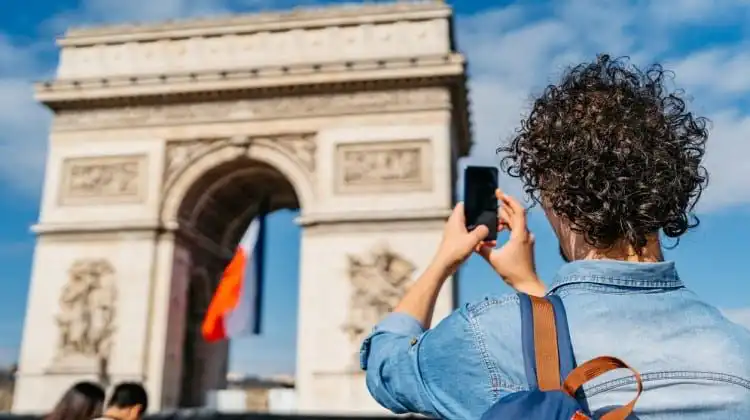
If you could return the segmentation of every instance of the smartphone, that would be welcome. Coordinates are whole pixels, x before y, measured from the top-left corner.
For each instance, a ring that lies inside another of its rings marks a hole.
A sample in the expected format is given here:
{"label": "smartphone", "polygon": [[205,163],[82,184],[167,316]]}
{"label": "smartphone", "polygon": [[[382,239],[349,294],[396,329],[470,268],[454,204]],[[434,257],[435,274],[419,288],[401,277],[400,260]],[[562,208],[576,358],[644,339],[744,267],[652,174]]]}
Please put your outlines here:
{"label": "smartphone", "polygon": [[489,234],[486,239],[488,241],[496,240],[497,236],[498,220],[498,203],[495,193],[498,187],[498,170],[494,167],[470,166],[466,168],[464,175],[464,206],[466,225],[469,231],[480,225],[485,225],[489,230]]}

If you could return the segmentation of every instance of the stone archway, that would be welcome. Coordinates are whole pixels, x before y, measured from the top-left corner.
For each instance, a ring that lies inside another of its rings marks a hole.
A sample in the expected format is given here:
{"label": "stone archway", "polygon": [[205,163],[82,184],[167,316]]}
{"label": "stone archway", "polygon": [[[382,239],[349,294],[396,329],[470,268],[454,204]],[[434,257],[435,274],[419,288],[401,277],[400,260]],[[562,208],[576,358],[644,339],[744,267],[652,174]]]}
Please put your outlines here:
{"label": "stone archway", "polygon": [[[186,196],[199,180],[209,172],[224,164],[236,164],[244,159],[257,161],[271,167],[288,180],[295,196],[300,198],[298,206],[306,208],[314,202],[312,179],[315,173],[316,144],[312,132],[302,134],[285,134],[261,136],[240,135],[233,138],[171,141],[167,143],[164,185],[162,198],[161,217],[164,223],[174,222],[178,217],[179,208]],[[230,177],[237,174],[232,171],[227,171]],[[212,175],[208,174],[209,180]]]}
{"label": "stone archway", "polygon": [[[221,385],[226,367],[226,349],[185,346],[186,326],[201,316],[195,302],[204,299],[250,217],[253,192],[261,185],[275,189],[278,208],[300,208],[299,312],[296,372],[297,409],[303,413],[373,413],[382,411],[368,395],[362,375],[353,362],[361,338],[429,262],[453,203],[457,159],[467,154],[471,145],[465,84],[465,61],[452,42],[451,7],[437,1],[413,3],[400,2],[173,23],[70,30],[59,43],[62,47],[58,79],[37,86],[37,98],[54,112],[35,253],[13,410],[18,413],[47,411],[73,382],[84,379],[136,380],[146,383],[155,411],[200,402],[203,390]],[[453,296],[450,281],[439,297],[436,321],[451,310]],[[188,372],[185,365],[203,357],[204,373]],[[182,387],[183,375],[203,378],[194,389]],[[82,293],[63,293],[81,286]]]}
{"label": "stone archway", "polygon": [[[200,141],[180,141],[169,144],[167,161],[173,169],[168,172],[162,211],[163,222],[176,226],[176,243],[189,258],[190,275],[187,279],[187,306],[184,320],[170,323],[167,337],[179,337],[183,334],[181,354],[168,369],[181,371],[177,383],[164,386],[173,392],[179,389],[179,395],[171,395],[180,407],[198,407],[205,403],[206,392],[221,389],[225,386],[228,362],[228,343],[209,344],[203,341],[200,332],[200,325],[222,272],[250,220],[257,215],[258,203],[267,198],[270,212],[283,209],[300,209],[296,191],[310,190],[307,182],[295,188],[281,171],[265,162],[271,161],[283,168],[293,177],[305,169],[304,161],[294,162],[295,153],[279,148],[267,138],[248,138],[243,141],[232,140]],[[185,280],[183,274],[175,273],[171,281],[176,284]],[[167,343],[167,347],[179,347],[179,341]],[[173,317],[173,321],[180,317],[177,312]],[[179,163],[174,156],[181,156]],[[288,140],[290,136],[278,136]]]}

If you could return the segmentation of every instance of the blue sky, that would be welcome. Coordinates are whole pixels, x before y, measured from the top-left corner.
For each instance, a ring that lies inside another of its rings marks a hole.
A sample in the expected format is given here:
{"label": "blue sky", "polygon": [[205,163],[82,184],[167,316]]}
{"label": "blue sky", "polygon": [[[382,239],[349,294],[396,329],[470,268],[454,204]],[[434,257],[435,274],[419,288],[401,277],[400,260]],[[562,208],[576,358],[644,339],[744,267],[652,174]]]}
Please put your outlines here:
{"label": "blue sky", "polygon": [[[706,164],[711,174],[711,183],[697,211],[703,222],[666,255],[677,262],[683,278],[692,289],[745,325],[750,325],[750,268],[746,262],[750,252],[750,166],[744,162],[750,153],[750,51],[750,3],[744,0],[712,2],[698,0],[648,1],[609,0],[507,1],[472,0],[456,2],[458,45],[469,57],[476,147],[462,164],[497,164],[494,147],[511,133],[529,104],[528,98],[557,76],[565,65],[593,57],[597,52],[631,56],[638,65],[659,61],[677,73],[675,83],[693,97],[693,110],[714,120]],[[30,81],[53,77],[56,61],[54,37],[70,26],[127,21],[149,21],[308,5],[313,1],[267,0],[30,0],[6,3],[0,18],[0,190],[6,204],[0,211],[0,278],[5,290],[0,296],[0,364],[15,361],[22,327],[34,241],[28,227],[36,221],[44,163],[49,115],[31,99]],[[279,212],[270,217],[265,285],[264,336],[237,340],[232,344],[232,371],[266,374],[294,371],[297,288],[296,258],[299,230],[293,223],[294,212]],[[482,262],[472,258],[462,270],[461,301],[474,300],[486,294],[509,292]],[[538,264],[542,277],[549,280],[561,263],[553,235],[539,211],[533,210],[530,224],[538,239]],[[514,193],[519,185],[503,179],[503,187]]]}

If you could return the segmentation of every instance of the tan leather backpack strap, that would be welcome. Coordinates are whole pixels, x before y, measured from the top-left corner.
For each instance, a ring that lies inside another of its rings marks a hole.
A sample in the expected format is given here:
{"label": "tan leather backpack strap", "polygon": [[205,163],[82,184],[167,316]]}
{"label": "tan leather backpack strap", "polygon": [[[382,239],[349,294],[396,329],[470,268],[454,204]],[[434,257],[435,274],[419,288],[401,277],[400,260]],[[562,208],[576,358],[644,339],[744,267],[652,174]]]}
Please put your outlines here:
{"label": "tan leather backpack strap", "polygon": [[575,398],[576,391],[585,383],[608,372],[618,369],[629,369],[634,375],[636,381],[637,391],[635,398],[628,404],[611,411],[602,416],[600,420],[625,420],[633,411],[636,403],[642,392],[643,388],[642,380],[640,374],[634,369],[618,358],[607,356],[603,356],[588,361],[578,367],[571,372],[565,380],[562,387],[564,392]]}
{"label": "tan leather backpack strap", "polygon": [[544,391],[559,390],[561,386],[560,367],[558,349],[557,333],[553,305],[547,299],[533,296],[530,296],[533,316],[535,356],[537,379],[537,383],[540,390]]}

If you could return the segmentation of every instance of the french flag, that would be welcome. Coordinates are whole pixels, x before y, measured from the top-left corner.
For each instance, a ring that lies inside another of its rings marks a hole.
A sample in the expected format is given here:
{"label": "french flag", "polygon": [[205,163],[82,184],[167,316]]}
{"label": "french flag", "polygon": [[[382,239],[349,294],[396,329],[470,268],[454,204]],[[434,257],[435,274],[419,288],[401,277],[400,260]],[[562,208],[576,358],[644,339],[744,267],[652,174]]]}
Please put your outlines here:
{"label": "french flag", "polygon": [[263,243],[265,223],[265,208],[259,215],[253,219],[240,241],[232,259],[225,269],[221,280],[206,313],[202,328],[202,335],[207,342],[215,342],[243,335],[249,332],[260,334],[260,315],[263,251]]}

